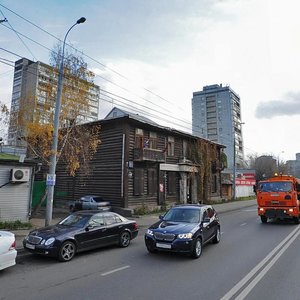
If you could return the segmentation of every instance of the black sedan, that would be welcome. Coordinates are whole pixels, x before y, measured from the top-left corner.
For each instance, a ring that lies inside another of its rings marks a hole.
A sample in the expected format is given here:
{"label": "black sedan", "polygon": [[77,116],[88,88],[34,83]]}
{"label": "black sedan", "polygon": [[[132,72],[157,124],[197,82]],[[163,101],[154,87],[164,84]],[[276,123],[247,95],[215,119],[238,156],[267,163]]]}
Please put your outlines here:
{"label": "black sedan", "polygon": [[103,212],[88,210],[73,213],[55,225],[49,226],[31,231],[23,241],[23,247],[30,252],[47,256],[56,257],[61,261],[70,261],[78,251],[79,252],[113,244],[117,244],[121,247],[127,247],[132,239],[138,235],[138,226],[136,222],[125,218],[116,213],[110,212]]}
{"label": "black sedan", "polygon": [[145,243],[147,248],[150,253],[157,251],[166,251],[183,253],[187,253],[195,258],[199,258],[202,252],[202,246],[211,241],[217,244],[220,240],[220,223],[215,210],[211,205],[194,205],[182,205],[171,208],[165,215],[160,217],[160,220],[151,226],[145,233]]}

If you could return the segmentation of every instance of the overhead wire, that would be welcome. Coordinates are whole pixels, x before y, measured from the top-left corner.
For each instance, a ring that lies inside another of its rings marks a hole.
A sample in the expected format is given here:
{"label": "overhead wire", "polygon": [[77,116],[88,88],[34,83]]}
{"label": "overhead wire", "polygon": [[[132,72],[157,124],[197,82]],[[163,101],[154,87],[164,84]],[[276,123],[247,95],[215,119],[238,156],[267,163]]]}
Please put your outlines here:
{"label": "overhead wire", "polygon": [[[100,75],[96,74],[94,75],[106,81],[123,90],[155,106],[165,111],[165,107],[163,107],[146,98],[140,96],[134,93],[128,89],[123,87],[120,85]],[[58,54],[57,52],[45,46],[38,42],[23,34],[19,32],[19,34],[35,43],[44,48],[50,51],[54,51],[57,55]],[[189,122],[182,119],[180,119],[176,118],[181,122],[187,123],[192,126],[193,125]],[[165,114],[167,113],[160,113],[170,117],[172,116]],[[131,102],[137,105],[139,105],[139,104],[133,101]],[[149,108],[147,109],[152,110],[154,109],[149,107]],[[179,124],[175,123],[175,125],[181,126]],[[190,130],[192,129],[190,128],[188,128]],[[186,126],[185,129],[187,129],[187,128]],[[2,48],[0,48],[0,49],[4,49]],[[174,116],[171,117],[174,118]]]}
{"label": "overhead wire", "polygon": [[[5,6],[1,4],[0,5],[1,6],[17,16],[30,24],[40,30],[61,42],[63,42],[62,40],[46,30],[32,22],[31,21],[12,10]],[[95,62],[103,67],[108,70],[129,81],[130,82],[131,80],[127,77],[118,72],[104,64],[88,55],[84,53],[82,53],[84,56]],[[149,93],[168,103],[172,105],[174,105],[174,103],[170,102],[170,101],[146,88],[142,87],[140,87]],[[72,45],[67,43],[65,44],[76,51],[78,51],[79,50]],[[183,108],[179,107],[178,107],[182,112]]]}
{"label": "overhead wire", "polygon": [[[172,119],[167,121],[170,123],[190,131],[196,132],[198,131],[195,126],[193,126],[191,122],[181,119],[174,117],[174,115],[170,115],[157,110],[150,107],[145,106],[121,96],[115,94],[101,89],[101,91],[111,95],[116,98],[110,97],[111,102],[106,99],[100,99],[101,101],[105,101],[110,103],[117,102],[123,105],[132,110],[133,109],[137,111],[152,117],[159,120],[166,121],[166,119],[161,116],[166,116]],[[147,102],[152,104],[156,107],[161,108],[165,111],[166,107],[162,107],[151,101],[134,93],[128,89],[96,73],[95,76],[100,78],[133,95]],[[1,4],[0,5],[4,8],[8,10],[30,24],[59,41],[62,42],[62,40],[57,37],[49,32],[13,11],[5,6]],[[84,53],[81,54],[86,57],[100,65],[106,69],[129,81],[130,81],[127,77],[118,72],[95,59]],[[36,44],[50,51],[54,51],[53,50],[23,34],[17,31],[11,26],[11,28],[2,23],[2,25],[14,31],[20,39],[19,35],[26,38]],[[158,98],[170,104],[174,105],[174,104],[157,94],[146,88],[142,87],[144,90]],[[172,120],[176,120],[183,123],[187,124],[189,127],[176,123]],[[66,45],[77,51],[80,51],[70,44],[66,43]],[[131,104],[137,105],[144,108],[145,110],[138,109]],[[120,99],[127,100],[130,104],[124,104]],[[148,111],[153,111],[159,114],[158,116]],[[4,13],[0,10],[2,14]],[[18,57],[23,57],[22,55]]]}
{"label": "overhead wire", "polygon": [[[2,14],[6,21],[4,22],[7,22],[9,25],[11,29],[12,30],[14,31],[22,43],[30,53],[35,60],[36,60],[35,56],[34,55],[27,45],[26,44],[19,35],[17,31],[15,30],[11,24],[7,19],[1,9],[0,8],[0,13]],[[3,22],[0,24],[6,27]]]}

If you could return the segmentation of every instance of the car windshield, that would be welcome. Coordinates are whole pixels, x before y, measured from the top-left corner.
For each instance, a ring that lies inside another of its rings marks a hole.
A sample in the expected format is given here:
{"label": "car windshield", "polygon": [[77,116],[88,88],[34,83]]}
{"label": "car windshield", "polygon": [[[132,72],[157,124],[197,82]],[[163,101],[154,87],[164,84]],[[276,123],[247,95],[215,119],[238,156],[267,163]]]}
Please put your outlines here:
{"label": "car windshield", "polygon": [[181,222],[192,223],[198,223],[200,220],[200,210],[196,209],[187,209],[179,208],[176,208],[169,210],[165,215],[163,219],[165,221]]}
{"label": "car windshield", "polygon": [[284,181],[280,181],[276,182],[264,182],[260,183],[259,189],[263,192],[288,192],[293,190],[293,187],[292,182]]}
{"label": "car windshield", "polygon": [[58,223],[60,225],[66,226],[83,227],[85,226],[90,218],[90,216],[82,215],[77,215],[75,214],[73,215],[74,214],[70,215]]}
{"label": "car windshield", "polygon": [[103,198],[101,197],[93,197],[94,201],[97,202],[102,202],[103,200]]}

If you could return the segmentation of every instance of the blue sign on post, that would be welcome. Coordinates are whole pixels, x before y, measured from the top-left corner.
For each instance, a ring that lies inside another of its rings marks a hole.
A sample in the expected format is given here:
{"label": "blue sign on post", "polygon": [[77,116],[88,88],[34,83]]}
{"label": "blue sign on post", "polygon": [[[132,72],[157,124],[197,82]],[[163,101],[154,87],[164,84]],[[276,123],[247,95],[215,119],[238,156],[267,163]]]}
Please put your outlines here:
{"label": "blue sign on post", "polygon": [[55,186],[56,177],[55,173],[54,175],[47,174],[46,183],[47,186]]}

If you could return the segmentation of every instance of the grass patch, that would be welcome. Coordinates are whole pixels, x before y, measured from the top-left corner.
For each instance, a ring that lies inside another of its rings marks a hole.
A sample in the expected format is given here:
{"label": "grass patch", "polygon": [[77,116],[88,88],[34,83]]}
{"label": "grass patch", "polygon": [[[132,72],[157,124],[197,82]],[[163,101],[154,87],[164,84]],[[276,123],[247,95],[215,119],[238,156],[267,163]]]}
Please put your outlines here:
{"label": "grass patch", "polygon": [[31,223],[29,222],[22,222],[18,220],[16,221],[3,221],[5,222],[0,221],[0,229],[14,230],[25,229],[29,229],[33,227]]}
{"label": "grass patch", "polygon": [[165,213],[167,211],[167,207],[165,206],[151,207],[151,208],[146,205],[143,204],[142,206],[138,207],[135,208],[133,212],[134,215],[146,215],[160,213]]}

